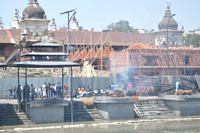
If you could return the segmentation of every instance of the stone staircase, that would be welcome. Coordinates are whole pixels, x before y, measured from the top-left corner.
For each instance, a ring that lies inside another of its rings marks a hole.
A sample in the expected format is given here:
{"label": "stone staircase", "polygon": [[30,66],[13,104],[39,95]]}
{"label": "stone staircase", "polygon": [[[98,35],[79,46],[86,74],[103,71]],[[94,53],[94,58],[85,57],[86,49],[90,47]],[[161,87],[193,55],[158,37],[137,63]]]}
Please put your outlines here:
{"label": "stone staircase", "polygon": [[[82,102],[78,101],[74,101],[73,104],[73,120],[74,122],[89,121],[102,121],[104,118],[103,117],[98,111],[95,107],[91,108],[86,108],[83,104]],[[65,119],[65,122],[71,122],[71,105],[69,102],[69,105],[65,107],[65,117],[64,115]]]}
{"label": "stone staircase", "polygon": [[26,116],[24,112],[18,112],[18,110],[16,110],[16,106],[11,104],[0,104],[0,126],[16,125],[22,125],[26,123],[31,123],[31,121],[30,120],[26,118]]}
{"label": "stone staircase", "polygon": [[179,116],[178,112],[176,112],[172,110],[171,110],[165,105],[163,100],[159,99],[153,100],[144,100],[138,101],[140,102],[136,104],[137,109],[138,109],[142,116],[142,118],[147,118],[154,117],[158,118],[159,117],[170,117]]}

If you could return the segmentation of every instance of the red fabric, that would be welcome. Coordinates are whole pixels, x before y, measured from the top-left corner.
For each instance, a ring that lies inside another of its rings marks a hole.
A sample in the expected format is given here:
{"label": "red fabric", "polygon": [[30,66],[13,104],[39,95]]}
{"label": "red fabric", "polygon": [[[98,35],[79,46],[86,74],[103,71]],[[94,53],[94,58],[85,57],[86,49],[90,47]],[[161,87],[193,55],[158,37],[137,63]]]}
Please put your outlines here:
{"label": "red fabric", "polygon": [[68,85],[64,85],[65,91],[68,91],[69,88]]}

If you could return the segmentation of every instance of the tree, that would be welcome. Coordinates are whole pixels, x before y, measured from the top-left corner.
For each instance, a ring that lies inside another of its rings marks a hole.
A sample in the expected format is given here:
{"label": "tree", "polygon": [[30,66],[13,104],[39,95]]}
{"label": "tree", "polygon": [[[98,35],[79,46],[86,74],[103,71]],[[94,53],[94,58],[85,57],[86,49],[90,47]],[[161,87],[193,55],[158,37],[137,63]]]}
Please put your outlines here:
{"label": "tree", "polygon": [[80,26],[79,29],[79,31],[83,31],[84,30],[82,26]]}
{"label": "tree", "polygon": [[194,47],[200,47],[200,35],[196,33],[192,34],[187,34],[185,38],[184,38],[186,42],[186,44],[191,45]]}
{"label": "tree", "polygon": [[135,32],[134,28],[130,26],[129,27],[129,22],[125,20],[122,20],[118,21],[118,22],[114,24],[112,22],[108,27],[107,25],[107,29],[102,31],[106,32],[114,32],[112,31],[120,32],[124,32],[131,33]]}

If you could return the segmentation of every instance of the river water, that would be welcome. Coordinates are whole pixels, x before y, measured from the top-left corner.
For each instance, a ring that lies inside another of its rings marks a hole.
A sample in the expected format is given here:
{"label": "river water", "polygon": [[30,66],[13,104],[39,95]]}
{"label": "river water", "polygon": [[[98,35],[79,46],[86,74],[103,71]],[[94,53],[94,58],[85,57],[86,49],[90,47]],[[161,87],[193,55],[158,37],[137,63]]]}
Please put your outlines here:
{"label": "river water", "polygon": [[8,126],[0,127],[0,132],[10,133],[8,132],[17,133],[123,133],[144,132],[195,132],[200,132],[200,117],[193,118],[189,118],[188,117],[184,118],[174,118],[168,119],[170,118],[163,119],[165,118],[159,119],[147,119],[129,120],[109,121],[93,122],[71,123],[65,123],[43,124],[36,124],[17,126]]}

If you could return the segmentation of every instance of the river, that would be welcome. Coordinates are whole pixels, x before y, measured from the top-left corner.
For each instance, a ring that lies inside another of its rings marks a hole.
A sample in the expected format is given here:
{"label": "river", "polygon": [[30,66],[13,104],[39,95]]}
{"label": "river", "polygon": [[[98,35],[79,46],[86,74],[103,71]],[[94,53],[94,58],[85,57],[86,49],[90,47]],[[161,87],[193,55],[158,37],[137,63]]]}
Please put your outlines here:
{"label": "river", "polygon": [[33,124],[29,125],[13,126],[8,126],[0,127],[0,132],[10,133],[8,132],[17,133],[123,133],[144,132],[182,132],[187,132],[185,133],[192,132],[200,132],[200,117],[182,117],[180,118],[173,118],[151,119],[126,120],[110,121],[92,122],[72,123],[64,123],[42,124]]}

